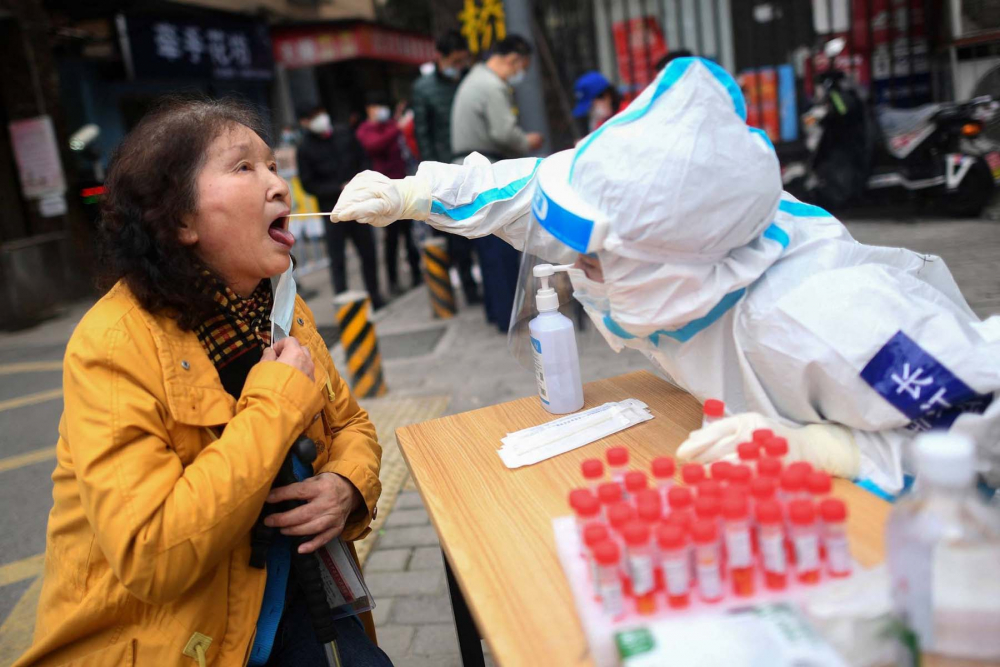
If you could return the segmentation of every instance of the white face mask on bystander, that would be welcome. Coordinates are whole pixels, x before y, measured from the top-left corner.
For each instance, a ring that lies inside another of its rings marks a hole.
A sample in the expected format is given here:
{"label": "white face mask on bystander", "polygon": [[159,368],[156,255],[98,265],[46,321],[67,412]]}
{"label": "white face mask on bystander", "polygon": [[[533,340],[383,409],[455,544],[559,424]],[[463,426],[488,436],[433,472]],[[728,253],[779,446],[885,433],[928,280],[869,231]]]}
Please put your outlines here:
{"label": "white face mask on bystander", "polygon": [[313,132],[324,136],[329,135],[332,131],[332,123],[330,117],[327,113],[320,113],[309,121],[308,127]]}

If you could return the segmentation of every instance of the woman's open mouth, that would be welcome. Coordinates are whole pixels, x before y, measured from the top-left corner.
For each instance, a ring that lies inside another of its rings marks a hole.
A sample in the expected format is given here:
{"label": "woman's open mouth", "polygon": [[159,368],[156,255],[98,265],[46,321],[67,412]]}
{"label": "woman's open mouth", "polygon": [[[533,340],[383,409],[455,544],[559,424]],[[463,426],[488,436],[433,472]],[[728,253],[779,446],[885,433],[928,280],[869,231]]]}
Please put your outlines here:
{"label": "woman's open mouth", "polygon": [[268,233],[272,240],[281,245],[290,248],[295,244],[295,239],[288,229],[288,223],[289,219],[283,214],[272,222],[268,229]]}

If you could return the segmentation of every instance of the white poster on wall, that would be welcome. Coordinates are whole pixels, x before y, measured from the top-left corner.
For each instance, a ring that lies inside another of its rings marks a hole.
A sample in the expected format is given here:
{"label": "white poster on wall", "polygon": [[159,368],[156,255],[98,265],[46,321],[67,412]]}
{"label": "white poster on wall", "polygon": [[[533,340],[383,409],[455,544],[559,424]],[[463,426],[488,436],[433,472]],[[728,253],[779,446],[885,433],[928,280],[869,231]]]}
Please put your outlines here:
{"label": "white poster on wall", "polygon": [[63,194],[66,190],[66,183],[58,148],[55,131],[50,116],[45,115],[36,117],[14,121],[9,124],[9,130],[23,194],[27,199],[40,199],[48,196]]}

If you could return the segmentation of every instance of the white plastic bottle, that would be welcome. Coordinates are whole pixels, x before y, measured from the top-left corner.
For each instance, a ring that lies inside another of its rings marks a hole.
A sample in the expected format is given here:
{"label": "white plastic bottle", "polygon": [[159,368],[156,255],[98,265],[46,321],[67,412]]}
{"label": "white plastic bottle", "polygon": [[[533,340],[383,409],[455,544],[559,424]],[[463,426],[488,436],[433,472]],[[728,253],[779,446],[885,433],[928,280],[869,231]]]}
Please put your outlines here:
{"label": "white plastic bottle", "polygon": [[900,665],[918,664],[910,652],[915,649],[925,653],[983,661],[991,665],[1000,661],[1000,515],[982,499],[975,487],[975,446],[964,437],[942,433],[929,433],[919,437],[915,445],[918,474],[914,492],[902,498],[894,507],[887,526],[886,545],[895,612],[911,634],[903,640],[907,650],[900,651]]}
{"label": "white plastic bottle", "polygon": [[570,319],[558,312],[559,302],[557,292],[549,286],[549,279],[556,270],[565,270],[565,267],[554,267],[548,264],[541,264],[533,268],[533,275],[543,283],[535,296],[539,315],[529,322],[529,328],[539,395],[544,408],[554,414],[564,414],[580,410],[584,403],[574,325]]}

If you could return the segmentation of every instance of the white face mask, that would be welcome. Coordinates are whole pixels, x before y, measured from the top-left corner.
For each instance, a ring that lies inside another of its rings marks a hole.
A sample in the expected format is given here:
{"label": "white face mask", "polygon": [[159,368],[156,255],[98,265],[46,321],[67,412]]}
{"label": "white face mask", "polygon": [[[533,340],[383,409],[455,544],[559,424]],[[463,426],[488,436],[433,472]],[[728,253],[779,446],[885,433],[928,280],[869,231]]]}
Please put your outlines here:
{"label": "white face mask", "polygon": [[588,278],[583,270],[574,268],[567,271],[569,277],[574,290],[573,297],[584,307],[585,311],[611,348],[617,352],[624,348],[624,341],[608,331],[604,323],[604,317],[610,313],[610,300],[606,284]]}
{"label": "white face mask", "polygon": [[458,80],[460,77],[460,70],[455,67],[445,67],[440,70],[442,75],[449,79],[454,80]]}
{"label": "white face mask", "polygon": [[510,76],[507,81],[511,86],[516,86],[523,82],[526,75],[525,70],[522,69]]}
{"label": "white face mask", "polygon": [[391,116],[391,112],[389,108],[385,106],[379,106],[375,112],[375,120],[378,122],[384,122],[388,120]]}
{"label": "white face mask", "polygon": [[332,131],[332,123],[330,117],[327,113],[321,113],[315,117],[309,122],[308,126],[311,131],[317,134],[326,135]]}

